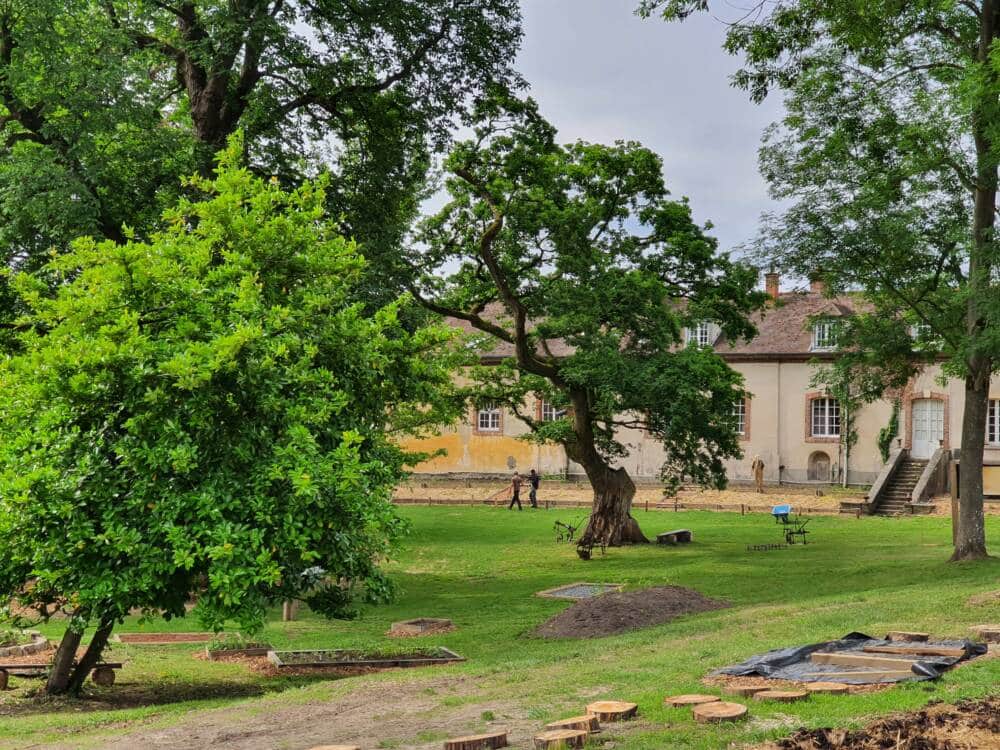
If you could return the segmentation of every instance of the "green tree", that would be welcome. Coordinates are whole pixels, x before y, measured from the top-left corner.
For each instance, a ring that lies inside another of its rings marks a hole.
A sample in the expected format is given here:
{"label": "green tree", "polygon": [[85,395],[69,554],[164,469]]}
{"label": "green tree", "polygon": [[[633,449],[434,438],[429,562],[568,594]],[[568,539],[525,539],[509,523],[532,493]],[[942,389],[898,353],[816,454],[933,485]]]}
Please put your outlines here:
{"label": "green tree", "polygon": [[85,235],[122,241],[124,224],[142,237],[152,230],[163,209],[175,202],[180,177],[195,171],[210,175],[213,156],[239,127],[244,133],[249,162],[261,175],[276,175],[289,187],[324,167],[338,175],[327,192],[329,215],[342,218],[344,233],[361,243],[369,263],[364,293],[381,305],[400,290],[398,250],[402,235],[414,219],[430,153],[445,141],[455,118],[488,82],[519,83],[511,67],[521,35],[519,7],[505,0],[353,0],[346,2],[287,0],[0,0],[0,258],[5,266],[38,267],[52,247],[63,250],[73,238]]}
{"label": "green tree", "polygon": [[[684,326],[710,320],[732,339],[754,333],[746,315],[763,301],[753,290],[757,276],[755,270],[733,263],[717,251],[716,242],[692,221],[688,203],[670,199],[664,186],[661,159],[636,143],[558,145],[554,128],[539,115],[535,105],[498,94],[480,107],[473,138],[455,146],[445,164],[450,202],[422,224],[413,258],[426,272],[414,294],[430,310],[466,322],[511,353],[498,364],[472,370],[475,398],[501,401],[531,428],[534,439],[563,445],[569,457],[584,468],[594,492],[593,512],[580,544],[647,541],[630,513],[635,487],[626,470],[615,465],[628,452],[618,435],[624,429],[644,430],[661,442],[667,455],[662,474],[672,489],[683,479],[721,487],[725,482],[723,459],[741,454],[731,421],[734,405],[744,397],[741,378],[709,347],[683,346]],[[523,409],[529,393],[568,410],[560,420],[541,422]]]}
{"label": "green tree", "polygon": [[[784,92],[788,115],[767,134],[761,157],[762,169],[776,197],[788,203],[788,209],[767,224],[758,250],[783,267],[804,274],[820,271],[832,290],[864,289],[873,307],[853,328],[855,347],[869,347],[868,373],[882,372],[886,385],[903,380],[926,365],[940,361],[946,376],[963,380],[965,388],[961,440],[960,507],[953,560],[986,556],[982,469],[990,380],[1000,361],[1000,263],[995,232],[1000,142],[1000,3],[995,0],[919,0],[912,2],[866,2],[862,0],[785,0],[757,5],[730,27],[725,48],[746,59],[734,82],[759,101],[775,86]],[[680,19],[709,7],[707,0],[647,0],[641,11],[660,10],[667,19]]]}
{"label": "green tree", "polygon": [[[289,193],[240,169],[240,141],[223,154],[215,179],[193,178],[186,187],[195,195],[164,214],[165,228],[145,242],[79,241],[44,267],[41,275],[59,279],[55,288],[38,275],[19,274],[13,283],[29,312],[21,320],[20,351],[0,366],[0,515],[0,595],[47,614],[60,610],[71,616],[48,683],[49,693],[77,692],[115,625],[134,609],[167,617],[183,616],[191,595],[202,623],[217,631],[230,619],[250,633],[259,627],[269,605],[302,597],[316,610],[333,617],[347,616],[353,595],[378,601],[391,592],[377,565],[389,554],[404,527],[392,508],[391,493],[414,457],[390,441],[391,431],[416,431],[457,414],[451,394],[452,330],[437,326],[408,334],[398,322],[405,298],[369,315],[353,299],[365,261],[325,216],[325,181],[309,182]],[[81,635],[88,625],[97,629],[77,669],[71,666]]]}

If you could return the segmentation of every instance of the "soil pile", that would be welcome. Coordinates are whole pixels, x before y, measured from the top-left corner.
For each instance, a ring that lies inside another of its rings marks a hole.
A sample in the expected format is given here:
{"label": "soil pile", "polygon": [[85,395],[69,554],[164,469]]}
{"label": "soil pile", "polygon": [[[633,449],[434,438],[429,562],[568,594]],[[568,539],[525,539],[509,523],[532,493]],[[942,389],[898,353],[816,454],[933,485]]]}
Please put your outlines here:
{"label": "soil pile", "polygon": [[567,609],[546,621],[536,631],[536,635],[549,638],[581,638],[609,636],[665,623],[685,614],[709,611],[729,607],[729,602],[706,597],[694,590],[676,586],[663,586],[628,592],[611,592],[592,598],[580,600]]}
{"label": "soil pile", "polygon": [[954,705],[931,704],[922,710],[880,720],[860,730],[827,729],[801,730],[789,738],[763,746],[764,750],[883,750],[888,747],[903,750],[985,750],[989,748],[1000,748],[1000,697],[995,696],[981,700],[963,700]]}

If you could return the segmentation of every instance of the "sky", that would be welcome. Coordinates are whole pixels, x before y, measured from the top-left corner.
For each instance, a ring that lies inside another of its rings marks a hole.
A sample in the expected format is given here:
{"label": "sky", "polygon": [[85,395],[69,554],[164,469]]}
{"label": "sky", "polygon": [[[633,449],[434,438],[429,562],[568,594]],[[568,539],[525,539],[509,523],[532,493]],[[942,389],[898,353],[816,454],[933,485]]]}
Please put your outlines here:
{"label": "sky", "polygon": [[667,185],[675,197],[688,196],[697,223],[712,222],[722,250],[732,249],[754,237],[761,213],[773,207],[757,168],[757,152],[764,127],[781,117],[780,101],[772,98],[760,105],[752,104],[745,92],[732,88],[728,80],[740,62],[721,48],[726,26],[704,13],[680,23],[667,23],[658,18],[642,19],[633,14],[638,0],[522,0],[525,36],[517,67],[531,85],[529,94],[539,102],[542,114],[559,129],[561,141],[583,140],[608,143],[618,140],[636,140],[662,156]]}

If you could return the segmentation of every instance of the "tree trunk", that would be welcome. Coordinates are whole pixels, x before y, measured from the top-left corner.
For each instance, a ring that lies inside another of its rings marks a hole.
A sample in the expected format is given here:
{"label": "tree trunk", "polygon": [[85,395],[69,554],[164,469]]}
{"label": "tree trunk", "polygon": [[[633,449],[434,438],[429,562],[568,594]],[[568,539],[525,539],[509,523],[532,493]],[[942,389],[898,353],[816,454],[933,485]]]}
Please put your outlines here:
{"label": "tree trunk", "polygon": [[82,632],[77,632],[68,626],[60,642],[54,658],[52,668],[47,681],[45,691],[50,695],[59,695],[67,692],[73,667],[73,662],[82,637]]}
{"label": "tree trunk", "polygon": [[581,546],[590,546],[603,544],[609,546],[648,542],[634,518],[630,514],[632,502],[636,489],[626,470],[622,468],[613,468],[606,465],[599,467],[595,467],[595,471],[587,470],[594,492],[593,509],[587,526],[578,543]]}
{"label": "tree trunk", "polygon": [[983,459],[990,376],[988,367],[984,372],[973,373],[966,378],[965,401],[962,430],[959,483],[959,506],[958,521],[954,536],[955,546],[951,561],[979,559],[987,556],[985,533],[983,497]]}
{"label": "tree trunk", "polygon": [[87,677],[95,665],[99,663],[114,626],[114,619],[107,618],[102,620],[91,640],[87,650],[70,677],[67,687],[68,694],[76,695],[80,692]]}

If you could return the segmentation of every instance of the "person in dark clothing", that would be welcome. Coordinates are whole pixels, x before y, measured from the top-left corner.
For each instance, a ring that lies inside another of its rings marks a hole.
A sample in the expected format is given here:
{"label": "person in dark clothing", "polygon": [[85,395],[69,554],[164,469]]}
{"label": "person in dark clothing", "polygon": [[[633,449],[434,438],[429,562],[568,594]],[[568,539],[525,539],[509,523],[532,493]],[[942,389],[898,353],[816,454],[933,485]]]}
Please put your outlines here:
{"label": "person in dark clothing", "polygon": [[512,499],[507,509],[512,509],[515,503],[517,504],[519,511],[523,509],[521,504],[519,495],[521,486],[523,480],[519,473],[515,471],[514,475],[513,475],[511,484],[512,492]]}
{"label": "person in dark clothing", "polygon": [[537,493],[540,483],[540,478],[535,469],[532,468],[529,473],[528,480],[530,487],[529,493],[530,507],[538,509],[537,497]]}

